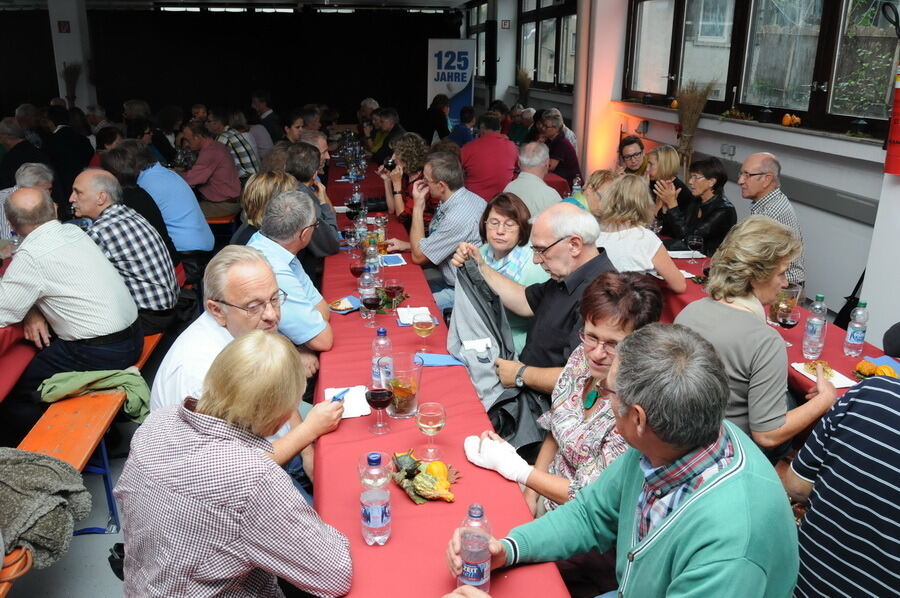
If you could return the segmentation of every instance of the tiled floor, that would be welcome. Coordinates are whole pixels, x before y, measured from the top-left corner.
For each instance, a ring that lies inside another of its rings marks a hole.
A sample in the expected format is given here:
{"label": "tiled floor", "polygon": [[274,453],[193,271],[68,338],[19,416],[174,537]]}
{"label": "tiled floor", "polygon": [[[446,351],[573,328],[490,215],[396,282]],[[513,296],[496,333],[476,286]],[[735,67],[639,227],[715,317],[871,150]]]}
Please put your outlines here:
{"label": "tiled floor", "polygon": [[[33,569],[15,583],[9,595],[10,598],[102,598],[122,596],[122,583],[112,572],[107,560],[109,549],[114,543],[124,541],[121,531],[116,534],[74,536],[68,552],[50,567],[40,570]],[[92,496],[92,512],[88,518],[76,523],[76,528],[106,526],[108,511],[101,476],[88,474],[83,479]],[[113,454],[124,453],[135,426],[128,424],[116,424],[126,437],[117,446],[110,449]],[[114,481],[118,479],[125,461],[124,457],[111,460]]]}

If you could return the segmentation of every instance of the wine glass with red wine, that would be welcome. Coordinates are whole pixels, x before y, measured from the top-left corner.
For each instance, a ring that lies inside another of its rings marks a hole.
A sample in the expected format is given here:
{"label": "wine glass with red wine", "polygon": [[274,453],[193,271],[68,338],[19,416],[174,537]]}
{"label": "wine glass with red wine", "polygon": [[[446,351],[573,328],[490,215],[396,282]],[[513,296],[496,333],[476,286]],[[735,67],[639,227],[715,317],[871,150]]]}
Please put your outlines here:
{"label": "wine glass with red wine", "polygon": [[396,317],[397,313],[396,308],[400,302],[399,298],[402,297],[404,290],[404,286],[401,280],[392,278],[393,279],[385,279],[383,287],[385,294],[391,301],[390,313]]}
{"label": "wine glass with red wine", "polygon": [[[780,327],[788,330],[794,328],[799,324],[801,317],[800,309],[796,304],[792,305],[789,303],[782,303],[777,311],[777,322]],[[792,343],[785,341],[788,347],[792,346]]]}
{"label": "wine glass with red wine", "polygon": [[378,435],[385,434],[391,431],[390,427],[384,420],[383,412],[393,399],[393,393],[390,389],[378,388],[372,388],[367,390],[366,395],[366,400],[370,407],[376,411],[376,423],[369,427],[370,433]]}
{"label": "wine glass with red wine", "polygon": [[358,279],[364,272],[366,267],[364,262],[360,259],[352,259],[349,266],[352,276]]}

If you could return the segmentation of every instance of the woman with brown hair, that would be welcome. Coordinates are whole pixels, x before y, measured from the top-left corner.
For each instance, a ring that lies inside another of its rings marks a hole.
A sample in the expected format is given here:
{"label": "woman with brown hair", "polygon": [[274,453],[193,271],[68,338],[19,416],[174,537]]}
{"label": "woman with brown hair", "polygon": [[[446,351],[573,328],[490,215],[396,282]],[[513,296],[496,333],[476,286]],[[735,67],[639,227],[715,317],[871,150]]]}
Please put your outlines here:
{"label": "woman with brown hair", "polygon": [[[404,133],[391,142],[391,148],[393,152],[391,158],[394,162],[394,167],[390,170],[383,165],[379,166],[377,173],[384,180],[385,196],[389,212],[397,216],[399,221],[408,229],[409,228],[413,206],[412,193],[413,186],[416,181],[422,178],[424,165],[428,151],[428,147],[422,137],[416,133]],[[426,228],[434,213],[434,207],[427,204],[424,219]]]}

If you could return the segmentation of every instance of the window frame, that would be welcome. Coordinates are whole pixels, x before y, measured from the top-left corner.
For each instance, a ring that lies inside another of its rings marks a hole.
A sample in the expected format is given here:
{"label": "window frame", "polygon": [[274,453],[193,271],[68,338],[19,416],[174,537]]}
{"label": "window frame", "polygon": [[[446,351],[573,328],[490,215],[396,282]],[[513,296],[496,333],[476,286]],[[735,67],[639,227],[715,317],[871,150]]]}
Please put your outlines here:
{"label": "window frame", "polygon": [[[815,90],[811,93],[808,110],[800,111],[772,107],[771,123],[779,124],[785,111],[801,117],[802,127],[839,133],[844,133],[852,129],[852,122],[859,117],[828,113],[829,103],[836,73],[842,21],[852,0],[823,0],[812,82],[828,81],[828,91]],[[622,91],[622,100],[634,100],[652,104],[668,106],[677,91],[681,76],[681,55],[683,49],[688,0],[675,0],[671,48],[668,74],[675,77],[669,80],[665,94],[647,93],[630,88],[635,62],[634,52],[636,44],[638,5],[651,0],[629,0],[626,45],[626,55]],[[758,120],[759,114],[764,106],[741,102],[751,29],[751,20],[754,6],[759,0],[735,0],[724,98],[720,101],[708,100],[704,113],[720,114],[732,106]],[[864,131],[876,139],[885,138],[890,120],[873,118],[864,118],[869,126]]]}
{"label": "window frame", "polygon": [[[473,39],[476,45],[474,74],[476,82],[485,83],[485,75],[479,74],[479,68],[485,60],[485,56],[481,56],[478,41],[478,35],[485,35],[485,54],[487,54],[486,25],[488,20],[487,15],[489,7],[489,0],[474,0],[465,4],[465,13],[466,35],[465,39]],[[484,21],[479,21],[481,7],[484,7]],[[473,13],[475,16],[475,24],[470,26],[470,18]],[[486,62],[483,66],[486,73]]]}
{"label": "window frame", "polygon": [[[529,73],[532,78],[531,88],[568,93],[572,93],[575,84],[560,83],[562,62],[561,53],[563,46],[561,35],[563,28],[563,18],[575,15],[577,28],[577,0],[555,0],[548,6],[541,7],[542,0],[535,0],[535,9],[523,11],[524,0],[516,0],[517,4],[516,49],[516,69],[522,69],[522,29],[527,24],[534,24],[536,32],[535,49],[533,58],[534,62],[534,69]],[[554,62],[553,66],[554,78],[553,82],[539,81],[537,77],[540,67],[540,41],[541,21],[555,19]]]}

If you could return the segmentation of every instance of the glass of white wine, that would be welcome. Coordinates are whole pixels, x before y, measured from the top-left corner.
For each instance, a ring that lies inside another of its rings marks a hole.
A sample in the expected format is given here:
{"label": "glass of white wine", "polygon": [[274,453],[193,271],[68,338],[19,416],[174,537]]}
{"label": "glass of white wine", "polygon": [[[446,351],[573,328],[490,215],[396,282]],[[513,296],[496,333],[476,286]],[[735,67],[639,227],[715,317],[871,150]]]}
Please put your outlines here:
{"label": "glass of white wine", "polygon": [[427,337],[431,335],[435,328],[435,323],[430,313],[424,314],[415,314],[413,318],[413,329],[416,334],[423,339],[422,344],[417,350],[419,353],[427,353]]}
{"label": "glass of white wine", "polygon": [[419,405],[416,417],[416,422],[420,431],[428,437],[428,441],[425,448],[421,453],[417,455],[420,460],[428,462],[441,459],[442,454],[441,450],[434,445],[434,436],[440,432],[445,425],[446,415],[444,408],[440,403],[432,402],[428,402]]}

